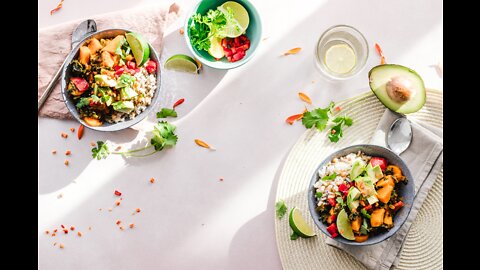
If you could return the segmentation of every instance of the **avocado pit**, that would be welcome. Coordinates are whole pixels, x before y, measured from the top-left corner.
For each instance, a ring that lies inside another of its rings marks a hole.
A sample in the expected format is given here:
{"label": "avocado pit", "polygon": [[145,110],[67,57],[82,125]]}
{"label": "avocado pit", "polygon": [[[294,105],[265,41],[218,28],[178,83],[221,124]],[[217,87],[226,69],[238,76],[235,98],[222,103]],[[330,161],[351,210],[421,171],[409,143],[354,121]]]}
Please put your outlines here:
{"label": "avocado pit", "polygon": [[398,76],[397,77],[393,77],[388,83],[387,81],[386,87],[387,93],[390,98],[396,102],[401,103],[403,103],[411,99],[415,93],[415,89],[413,88],[412,83],[409,79],[408,79],[404,77]]}

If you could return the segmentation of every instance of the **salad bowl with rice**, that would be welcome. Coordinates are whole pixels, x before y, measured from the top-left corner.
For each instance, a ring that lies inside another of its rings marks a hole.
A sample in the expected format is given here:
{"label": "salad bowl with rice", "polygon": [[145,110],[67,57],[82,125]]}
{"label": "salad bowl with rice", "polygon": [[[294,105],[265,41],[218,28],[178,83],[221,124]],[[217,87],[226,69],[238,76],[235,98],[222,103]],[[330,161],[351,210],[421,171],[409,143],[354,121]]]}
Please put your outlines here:
{"label": "salad bowl with rice", "polygon": [[139,34],[123,29],[108,29],[88,35],[75,47],[67,58],[68,65],[64,67],[62,75],[62,95],[69,111],[80,123],[92,129],[103,131],[114,131],[127,128],[139,122],[145,118],[158,101],[160,85],[160,72],[158,55],[152,46]]}

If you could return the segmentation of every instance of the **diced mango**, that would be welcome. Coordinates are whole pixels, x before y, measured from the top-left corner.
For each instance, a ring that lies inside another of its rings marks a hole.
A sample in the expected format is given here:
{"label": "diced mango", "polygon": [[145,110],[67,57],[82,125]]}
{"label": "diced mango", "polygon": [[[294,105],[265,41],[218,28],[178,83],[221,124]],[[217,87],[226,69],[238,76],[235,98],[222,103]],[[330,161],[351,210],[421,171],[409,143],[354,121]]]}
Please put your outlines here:
{"label": "diced mango", "polygon": [[353,231],[357,232],[361,229],[360,228],[362,222],[362,218],[359,216],[357,216],[356,219],[351,222],[351,226]]}
{"label": "diced mango", "polygon": [[390,166],[387,166],[386,170],[392,171],[393,175],[398,182],[403,181],[405,178],[406,177],[402,175],[402,173],[401,169],[397,166],[393,165],[388,165]]}
{"label": "diced mango", "polygon": [[125,39],[125,36],[121,35],[119,35],[117,36],[109,42],[107,44],[103,49],[103,50],[108,52],[112,54],[112,55],[115,54],[115,51],[118,45],[121,41]]}
{"label": "diced mango", "polygon": [[112,56],[109,52],[105,51],[103,51],[101,55],[102,59],[102,66],[106,67],[110,67],[110,68],[114,66],[114,60]]}
{"label": "diced mango", "polygon": [[89,48],[85,46],[81,46],[79,52],[79,62],[84,65],[89,63],[90,59],[90,57],[91,53]]}
{"label": "diced mango", "polygon": [[89,48],[91,53],[94,54],[103,47],[98,39],[94,38],[92,38],[89,43],[88,48]]}
{"label": "diced mango", "polygon": [[371,215],[370,223],[372,227],[378,227],[382,225],[384,220],[385,209],[381,208],[374,210]]}
{"label": "diced mango", "polygon": [[393,221],[390,209],[386,210],[383,222],[388,227],[392,227],[393,225]]}
{"label": "diced mango", "polygon": [[378,190],[377,191],[377,197],[379,200],[380,201],[384,203],[388,203],[389,199],[390,201],[391,194],[394,188],[393,186],[389,185],[385,185],[385,186]]}

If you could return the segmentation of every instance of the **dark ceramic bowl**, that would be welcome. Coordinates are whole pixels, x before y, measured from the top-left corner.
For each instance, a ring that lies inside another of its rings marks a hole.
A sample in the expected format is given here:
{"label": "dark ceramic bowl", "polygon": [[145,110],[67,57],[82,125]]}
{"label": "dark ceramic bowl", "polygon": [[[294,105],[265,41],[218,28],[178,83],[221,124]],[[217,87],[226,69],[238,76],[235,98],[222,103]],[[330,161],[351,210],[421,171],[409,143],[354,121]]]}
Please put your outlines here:
{"label": "dark ceramic bowl", "polygon": [[[248,62],[254,55],[260,43],[262,36],[262,27],[260,15],[252,3],[247,0],[200,0],[192,9],[187,15],[184,26],[184,35],[186,42],[188,48],[195,58],[207,66],[217,69],[230,69],[238,67]],[[233,1],[242,5],[247,11],[249,15],[249,25],[246,31],[247,37],[251,40],[250,47],[246,52],[245,57],[238,61],[234,62],[230,62],[224,57],[218,61],[206,51],[197,49],[196,47],[193,47],[190,41],[190,32],[189,27],[192,21],[190,17],[198,13],[205,15],[209,9],[214,9],[228,1]]]}
{"label": "dark ceramic bowl", "polygon": [[102,126],[96,127],[89,126],[81,119],[74,103],[72,99],[68,94],[66,90],[71,75],[70,68],[70,63],[78,57],[80,47],[89,40],[94,37],[98,39],[105,38],[112,38],[118,35],[127,33],[132,31],[124,29],[108,29],[92,33],[86,36],[75,46],[67,57],[66,64],[62,70],[61,85],[61,90],[64,101],[68,109],[75,119],[88,128],[100,131],[116,131],[128,128],[144,119],[151,111],[159,101],[160,81],[160,66],[159,57],[157,53],[150,43],[148,43],[150,50],[150,59],[157,63],[157,72],[156,74],[157,86],[150,105],[142,112],[135,117],[135,118],[116,123],[103,122]]}
{"label": "dark ceramic bowl", "polygon": [[340,235],[334,238],[334,240],[348,245],[357,246],[365,246],[379,243],[387,239],[396,233],[406,220],[410,212],[414,197],[414,180],[407,166],[399,156],[390,150],[381,146],[362,144],[347,147],[330,154],[326,159],[321,162],[315,171],[311,179],[308,192],[308,201],[310,213],[317,227],[330,238],[331,236],[326,229],[327,225],[322,222],[318,211],[316,211],[317,203],[315,195],[315,189],[313,186],[318,179],[318,170],[327,164],[334,158],[344,156],[351,153],[357,153],[359,150],[369,156],[382,157],[388,160],[389,163],[400,167],[404,175],[408,181],[407,185],[399,184],[399,196],[403,197],[404,206],[398,210],[395,216],[393,217],[394,227],[387,231],[370,237],[366,241],[361,243],[345,239]]}

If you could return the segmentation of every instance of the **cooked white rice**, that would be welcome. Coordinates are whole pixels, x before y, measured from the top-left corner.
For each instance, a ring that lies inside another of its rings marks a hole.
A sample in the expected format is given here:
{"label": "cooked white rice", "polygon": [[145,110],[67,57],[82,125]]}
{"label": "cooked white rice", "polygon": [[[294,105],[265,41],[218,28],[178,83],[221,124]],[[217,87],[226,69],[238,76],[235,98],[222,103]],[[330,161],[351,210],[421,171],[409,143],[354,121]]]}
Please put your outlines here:
{"label": "cooked white rice", "polygon": [[137,79],[136,80],[132,87],[134,91],[136,91],[138,95],[132,100],[134,104],[134,109],[129,113],[118,112],[116,111],[111,115],[111,119],[106,119],[106,121],[112,123],[116,123],[135,118],[138,115],[146,109],[150,105],[157,86],[156,77],[156,73],[149,74],[145,68],[146,67],[139,67],[140,71],[133,76]]}
{"label": "cooked white rice", "polygon": [[[356,153],[351,153],[345,156],[338,158],[332,159],[329,163],[318,170],[319,179],[314,185],[316,192],[321,192],[322,194],[321,198],[317,198],[318,202],[318,207],[324,204],[328,204],[327,198],[335,198],[335,192],[337,192],[340,185],[346,181],[350,182],[350,172],[353,165],[357,160],[365,165],[370,161],[371,157],[366,155],[363,152],[359,151]],[[322,180],[323,177],[331,175],[331,174],[336,173],[336,178],[333,180]]]}

